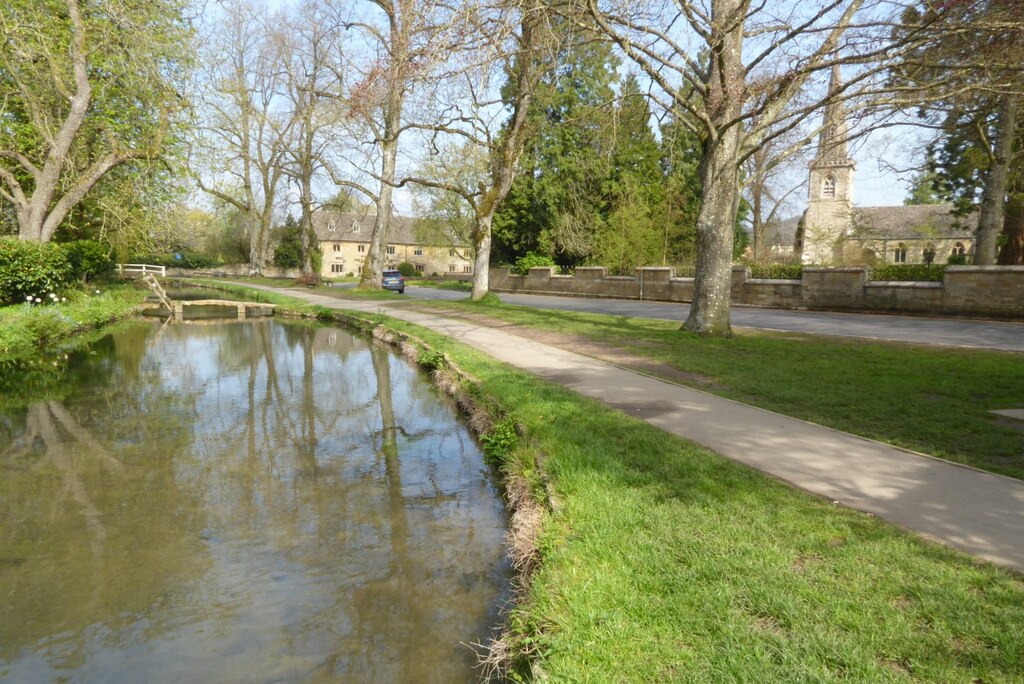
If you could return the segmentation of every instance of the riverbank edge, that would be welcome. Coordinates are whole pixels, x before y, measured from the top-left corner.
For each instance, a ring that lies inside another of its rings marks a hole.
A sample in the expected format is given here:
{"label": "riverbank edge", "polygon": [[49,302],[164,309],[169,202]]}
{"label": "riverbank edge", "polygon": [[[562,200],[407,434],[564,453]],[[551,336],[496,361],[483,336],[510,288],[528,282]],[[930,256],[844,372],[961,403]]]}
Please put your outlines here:
{"label": "riverbank edge", "polygon": [[[337,323],[392,347],[399,355],[428,373],[435,386],[452,399],[465,417],[472,432],[481,443],[488,463],[496,468],[510,518],[505,547],[513,567],[512,598],[504,613],[509,617],[528,594],[530,580],[542,560],[539,543],[543,522],[549,512],[557,508],[557,500],[544,472],[540,453],[530,448],[522,428],[514,423],[500,405],[497,398],[483,393],[479,380],[461,368],[447,355],[419,337],[390,327],[387,315],[350,313],[312,306],[316,320]],[[476,644],[484,681],[501,677],[524,665],[522,641],[529,636],[520,632],[506,617],[506,622],[488,644]],[[534,677],[541,675],[537,663],[528,659],[526,666]],[[284,309],[276,312],[287,316],[309,316],[299,310]]]}
{"label": "riverbank edge", "polygon": [[[139,315],[144,308],[145,291],[138,291],[138,298],[110,299],[103,302],[103,313],[89,316],[89,308],[80,311],[79,316],[86,320],[77,320],[66,311],[73,307],[81,307],[78,303],[70,305],[55,304],[44,307],[31,307],[30,312],[33,317],[56,315],[70,320],[70,325],[46,327],[32,325],[29,315],[13,314],[13,325],[11,320],[5,321],[6,331],[14,340],[21,336],[21,344],[14,346],[0,346],[0,350],[6,363],[22,363],[55,350],[72,337],[103,328]],[[115,291],[126,293],[131,292],[131,288],[119,288]],[[12,310],[24,305],[16,305]]]}

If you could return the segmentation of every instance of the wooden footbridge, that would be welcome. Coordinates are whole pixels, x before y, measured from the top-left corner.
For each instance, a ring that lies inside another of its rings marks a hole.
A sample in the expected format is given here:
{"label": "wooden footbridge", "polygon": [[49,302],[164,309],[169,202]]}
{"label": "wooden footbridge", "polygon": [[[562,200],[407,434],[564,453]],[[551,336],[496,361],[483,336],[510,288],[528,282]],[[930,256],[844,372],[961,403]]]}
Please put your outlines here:
{"label": "wooden footbridge", "polygon": [[146,272],[141,276],[160,301],[160,303],[151,305],[149,309],[158,308],[166,308],[170,313],[170,317],[180,320],[184,320],[185,307],[206,306],[214,306],[232,308],[236,310],[238,320],[243,320],[252,315],[261,317],[273,314],[275,305],[266,303],[248,302],[214,299],[190,300],[172,300],[153,274]]}

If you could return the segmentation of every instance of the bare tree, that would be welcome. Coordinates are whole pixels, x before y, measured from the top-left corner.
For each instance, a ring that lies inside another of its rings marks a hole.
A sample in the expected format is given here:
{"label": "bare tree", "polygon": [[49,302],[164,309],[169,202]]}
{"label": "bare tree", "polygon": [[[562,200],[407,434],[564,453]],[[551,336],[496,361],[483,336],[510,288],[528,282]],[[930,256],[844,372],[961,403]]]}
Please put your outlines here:
{"label": "bare tree", "polygon": [[313,273],[312,259],[314,192],[314,177],[318,170],[326,168],[328,148],[335,142],[331,134],[337,127],[337,108],[332,105],[338,100],[343,79],[343,58],[338,24],[332,13],[319,3],[307,0],[292,17],[282,18],[275,32],[284,78],[284,93],[294,121],[292,142],[286,153],[285,173],[298,185],[301,212],[302,254],[302,273],[307,276]]}
{"label": "bare tree", "polygon": [[453,193],[462,198],[471,209],[473,227],[471,239],[474,262],[472,298],[477,301],[489,293],[489,269],[493,219],[499,205],[509,193],[528,134],[528,112],[542,76],[555,62],[551,58],[557,40],[549,25],[549,8],[545,0],[500,0],[494,3],[466,4],[464,40],[458,55],[454,55],[446,73],[439,79],[434,94],[440,108],[431,122],[410,125],[426,135],[428,148],[436,153],[444,147],[443,138],[461,141],[449,149],[476,149],[485,153],[488,159],[486,174],[474,183],[465,183],[468,179],[406,176],[397,185],[412,183]]}
{"label": "bare tree", "polygon": [[[46,243],[70,213],[111,170],[133,161],[158,159],[181,102],[175,89],[176,63],[187,41],[186,34],[174,23],[181,18],[181,6],[171,0],[163,0],[140,7],[116,0],[106,0],[84,14],[78,0],[65,0],[54,14],[51,5],[18,0],[0,10],[0,161],[0,197],[13,205],[20,238]],[[122,35],[131,35],[130,50],[126,45]]]}
{"label": "bare tree", "polygon": [[225,16],[223,25],[213,27],[209,42],[212,47],[202,56],[207,68],[197,88],[201,119],[199,148],[207,154],[211,176],[206,179],[199,173],[196,180],[203,191],[237,209],[245,219],[249,236],[250,274],[262,274],[269,253],[270,235],[279,186],[285,170],[294,124],[294,112],[282,111],[280,104],[285,86],[278,44],[269,39],[269,17],[244,0],[234,0],[224,6]]}
{"label": "bare tree", "polygon": [[362,159],[353,161],[348,151],[349,162],[358,174],[373,181],[352,180],[337,172],[332,175],[338,186],[359,192],[373,203],[376,209],[375,222],[366,256],[361,270],[359,287],[379,289],[393,208],[393,194],[397,185],[400,138],[410,127],[406,119],[407,101],[419,83],[427,79],[432,69],[445,60],[454,48],[451,43],[454,11],[439,0],[367,0],[364,4],[372,10],[369,16],[349,16],[342,22],[354,46],[346,69],[354,77],[343,87],[340,105],[346,114],[355,148]]}
{"label": "bare tree", "polygon": [[[705,3],[688,0],[629,2],[622,0],[583,0],[590,17],[651,80],[655,87],[653,98],[701,137],[702,145],[700,172],[702,193],[697,225],[698,255],[693,304],[684,328],[702,334],[730,336],[729,299],[732,244],[742,182],[741,167],[760,147],[788,132],[827,102],[857,98],[879,104],[901,99],[885,81],[887,65],[922,37],[921,26],[905,22],[900,32],[894,31],[908,5],[880,0],[827,0],[817,3],[776,4],[749,0],[711,0]],[[853,65],[849,81],[837,90],[821,90],[822,74],[840,64]],[[922,15],[922,21],[941,21],[942,11]],[[818,85],[820,96],[808,96],[810,85]],[[796,102],[801,92],[809,97],[805,103]]]}

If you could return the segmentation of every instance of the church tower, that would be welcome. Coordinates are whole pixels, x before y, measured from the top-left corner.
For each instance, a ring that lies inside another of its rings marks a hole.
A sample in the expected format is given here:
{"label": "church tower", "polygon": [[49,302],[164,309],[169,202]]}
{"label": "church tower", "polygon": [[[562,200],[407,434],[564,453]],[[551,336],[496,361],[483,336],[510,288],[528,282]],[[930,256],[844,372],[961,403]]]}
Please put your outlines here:
{"label": "church tower", "polygon": [[[803,264],[836,265],[842,261],[842,245],[852,226],[852,195],[855,164],[849,155],[846,110],[841,100],[835,99],[826,106],[815,159],[809,165],[809,202],[804,218],[803,245],[801,259]],[[832,69],[829,91],[830,95],[836,95],[842,86],[839,68],[836,64]]]}

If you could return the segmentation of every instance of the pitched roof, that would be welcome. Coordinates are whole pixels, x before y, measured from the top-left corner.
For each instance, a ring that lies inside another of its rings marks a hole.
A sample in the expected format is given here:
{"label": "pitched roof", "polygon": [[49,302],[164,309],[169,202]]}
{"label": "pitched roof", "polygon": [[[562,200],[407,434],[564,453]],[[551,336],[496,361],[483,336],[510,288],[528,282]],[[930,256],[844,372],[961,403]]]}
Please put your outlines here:
{"label": "pitched roof", "polygon": [[[314,211],[312,219],[314,232],[319,240],[338,241],[369,242],[376,219],[375,214],[351,213],[342,213],[326,210]],[[392,215],[389,233],[389,243],[398,244],[416,244],[415,233],[413,229],[414,220],[407,217]]]}
{"label": "pitched roof", "polygon": [[952,206],[948,204],[878,207],[854,207],[853,212],[853,237],[865,238],[910,239],[944,238],[973,238],[976,215],[956,216],[952,214]]}
{"label": "pitched roof", "polygon": [[[315,234],[320,241],[370,242],[376,218],[376,214],[344,213],[327,210],[318,210],[313,213],[312,221]],[[435,246],[462,246],[462,242],[449,230],[444,230],[443,236],[437,236],[435,231],[420,229],[419,225],[420,219],[392,214],[389,231],[388,244],[398,245]],[[427,239],[427,235],[446,238],[440,245],[434,244],[438,241]]]}

